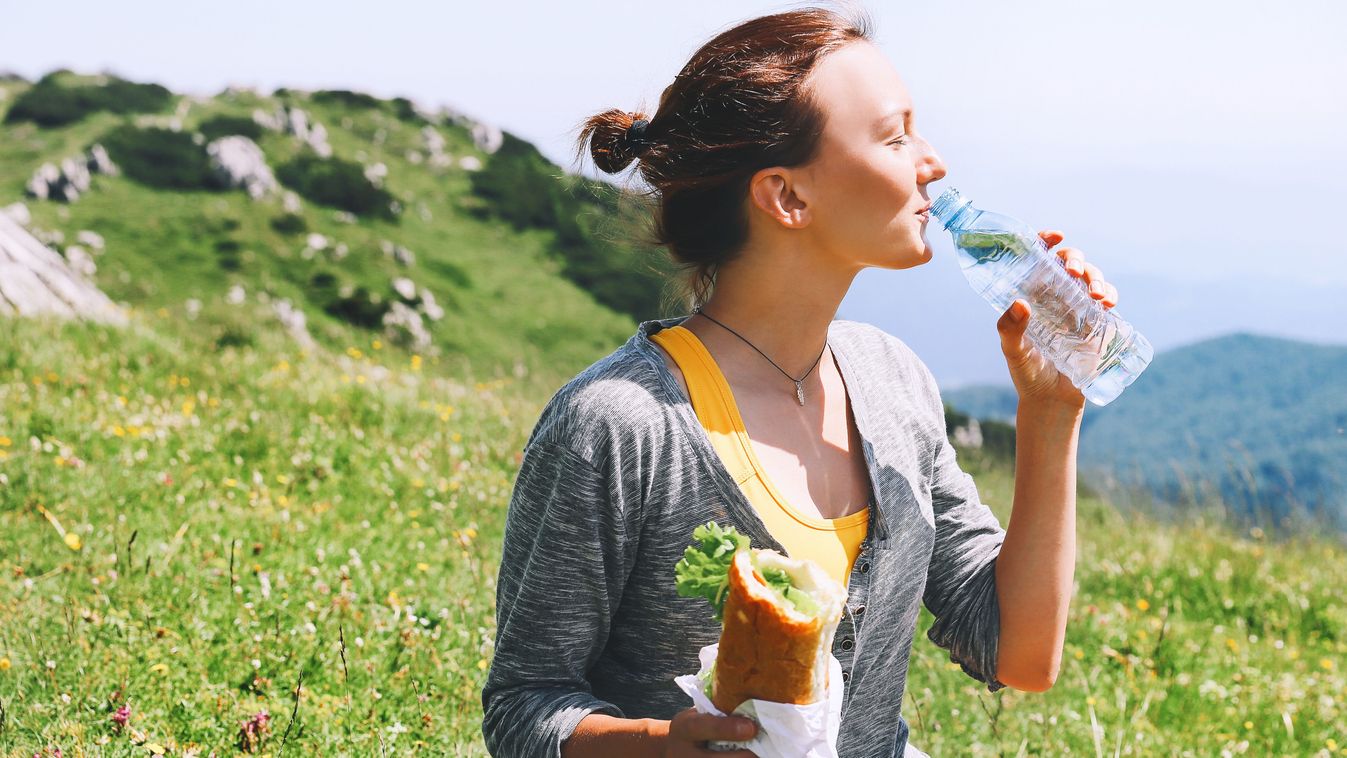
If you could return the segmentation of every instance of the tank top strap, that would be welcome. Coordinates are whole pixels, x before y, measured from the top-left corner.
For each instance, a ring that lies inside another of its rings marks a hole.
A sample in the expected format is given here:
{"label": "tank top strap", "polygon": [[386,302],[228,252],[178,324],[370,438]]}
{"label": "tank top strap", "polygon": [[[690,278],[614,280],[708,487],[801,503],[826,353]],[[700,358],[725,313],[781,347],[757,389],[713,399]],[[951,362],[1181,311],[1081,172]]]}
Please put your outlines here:
{"label": "tank top strap", "polygon": [[713,358],[694,334],[680,324],[662,329],[649,337],[668,352],[682,372],[694,412],[737,483],[741,484],[756,474],[752,460],[743,449],[741,435],[747,434],[724,379]]}

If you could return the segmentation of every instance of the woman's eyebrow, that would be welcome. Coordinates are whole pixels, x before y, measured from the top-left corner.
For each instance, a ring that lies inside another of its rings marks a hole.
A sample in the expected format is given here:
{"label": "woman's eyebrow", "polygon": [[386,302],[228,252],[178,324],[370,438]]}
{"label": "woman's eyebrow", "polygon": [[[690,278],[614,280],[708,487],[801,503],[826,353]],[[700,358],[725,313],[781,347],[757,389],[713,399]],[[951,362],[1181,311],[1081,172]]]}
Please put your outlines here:
{"label": "woman's eyebrow", "polygon": [[875,124],[876,133],[881,132],[886,125],[896,117],[900,117],[905,121],[912,116],[912,108],[906,109],[896,109],[882,116]]}

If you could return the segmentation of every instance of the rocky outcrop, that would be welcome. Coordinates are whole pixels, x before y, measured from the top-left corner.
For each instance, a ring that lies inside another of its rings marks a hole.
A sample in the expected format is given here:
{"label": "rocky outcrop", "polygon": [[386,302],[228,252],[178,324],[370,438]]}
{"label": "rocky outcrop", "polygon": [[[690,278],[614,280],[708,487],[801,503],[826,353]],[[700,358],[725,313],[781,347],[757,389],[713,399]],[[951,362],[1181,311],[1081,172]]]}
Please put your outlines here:
{"label": "rocky outcrop", "polygon": [[422,128],[421,135],[425,143],[429,159],[429,165],[434,168],[449,168],[453,163],[453,158],[444,151],[448,141],[432,126],[428,125]]}
{"label": "rocky outcrop", "polygon": [[421,315],[415,310],[400,301],[394,301],[382,321],[386,335],[391,341],[416,350],[424,350],[431,345],[431,337],[424,325]]}
{"label": "rocky outcrop", "polygon": [[983,438],[980,425],[977,419],[970,418],[966,425],[956,427],[953,431],[952,435],[954,443],[959,446],[966,448],[981,448],[983,444]]}
{"label": "rocky outcrop", "polygon": [[259,199],[277,190],[277,182],[266,162],[265,154],[255,142],[247,137],[234,135],[223,137],[209,143],[206,147],[212,169],[221,182],[232,188],[244,188],[253,199]]}
{"label": "rocky outcrop", "polygon": [[471,134],[475,144],[479,149],[488,154],[493,154],[503,145],[503,133],[497,126],[475,122],[471,127]]}
{"label": "rocky outcrop", "polygon": [[88,152],[75,158],[65,158],[59,167],[51,163],[45,163],[38,168],[26,186],[27,193],[36,199],[72,202],[90,189],[93,174],[115,175],[119,172],[101,145],[94,144]]}
{"label": "rocky outcrop", "polygon": [[333,151],[327,141],[327,131],[321,123],[310,120],[306,112],[298,108],[282,105],[273,112],[269,113],[260,109],[254,111],[253,116],[254,121],[268,129],[293,135],[309,146],[321,157],[330,157]]}
{"label": "rocky outcrop", "polygon": [[396,244],[389,240],[382,240],[380,244],[381,248],[384,254],[394,259],[396,262],[405,267],[412,267],[415,263],[415,257],[414,253],[404,246]]}
{"label": "rocky outcrop", "polygon": [[272,303],[273,310],[288,333],[297,343],[303,347],[309,348],[314,346],[315,342],[309,333],[306,326],[306,317],[303,311],[293,306],[289,299],[280,299]]}
{"label": "rocky outcrop", "polygon": [[127,314],[73,267],[65,258],[39,241],[7,213],[0,213],[0,316],[36,316],[53,315],[66,318],[83,318],[116,325],[127,324]]}

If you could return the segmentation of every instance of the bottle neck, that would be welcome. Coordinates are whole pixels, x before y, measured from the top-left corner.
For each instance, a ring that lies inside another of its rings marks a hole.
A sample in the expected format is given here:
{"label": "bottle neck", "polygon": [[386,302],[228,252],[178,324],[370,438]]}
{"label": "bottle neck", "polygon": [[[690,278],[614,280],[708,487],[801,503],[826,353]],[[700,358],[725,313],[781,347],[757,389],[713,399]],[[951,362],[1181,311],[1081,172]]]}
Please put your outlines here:
{"label": "bottle neck", "polygon": [[970,201],[966,198],[954,187],[949,187],[932,204],[930,213],[940,220],[946,230],[956,226],[976,212]]}

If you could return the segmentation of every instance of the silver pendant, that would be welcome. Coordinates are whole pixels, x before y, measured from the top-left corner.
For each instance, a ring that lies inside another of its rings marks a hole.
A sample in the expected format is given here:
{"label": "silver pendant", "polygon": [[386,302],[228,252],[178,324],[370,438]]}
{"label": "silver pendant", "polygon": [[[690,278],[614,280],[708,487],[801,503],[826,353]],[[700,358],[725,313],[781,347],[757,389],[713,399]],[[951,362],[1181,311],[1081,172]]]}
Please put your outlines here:
{"label": "silver pendant", "polygon": [[801,384],[798,382],[796,382],[797,398],[801,407],[805,406],[804,405],[804,395]]}

